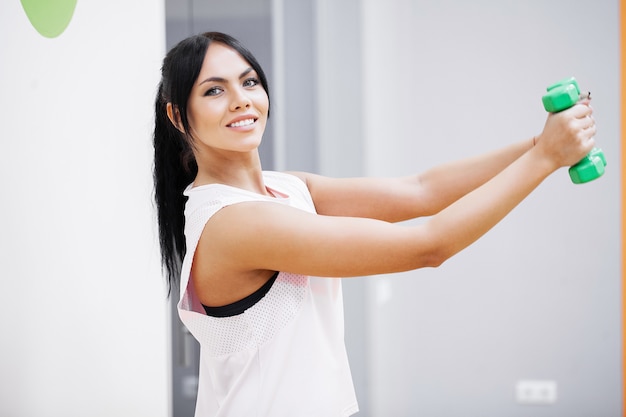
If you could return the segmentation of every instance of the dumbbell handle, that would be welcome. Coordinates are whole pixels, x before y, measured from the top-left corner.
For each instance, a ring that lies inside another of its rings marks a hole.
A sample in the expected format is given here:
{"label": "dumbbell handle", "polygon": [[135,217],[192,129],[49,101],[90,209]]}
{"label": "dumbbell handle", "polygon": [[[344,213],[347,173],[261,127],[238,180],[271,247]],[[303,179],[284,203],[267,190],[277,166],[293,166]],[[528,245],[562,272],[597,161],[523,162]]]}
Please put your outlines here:
{"label": "dumbbell handle", "polygon": [[[581,94],[578,84],[574,77],[571,77],[560,81],[548,87],[547,92],[542,98],[543,105],[546,111],[553,113],[562,111],[571,107],[581,99],[590,98],[590,93],[585,93]],[[602,150],[598,148],[594,148],[589,154],[576,164],[569,168],[569,174],[572,181],[576,184],[585,183],[597,179],[605,173],[606,159]]]}

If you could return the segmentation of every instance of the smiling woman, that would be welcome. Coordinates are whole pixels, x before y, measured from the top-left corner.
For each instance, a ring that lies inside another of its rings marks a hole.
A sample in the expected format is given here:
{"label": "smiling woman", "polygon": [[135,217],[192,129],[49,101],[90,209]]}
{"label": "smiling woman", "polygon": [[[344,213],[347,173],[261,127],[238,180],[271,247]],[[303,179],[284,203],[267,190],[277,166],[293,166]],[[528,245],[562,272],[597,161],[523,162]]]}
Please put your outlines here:
{"label": "smiling woman", "polygon": [[[275,416],[280,415],[349,416],[358,411],[344,340],[343,303],[340,277],[356,277],[437,266],[477,240],[500,221],[550,174],[581,159],[594,146],[595,122],[587,100],[548,118],[541,134],[516,142],[493,152],[436,167],[418,175],[396,178],[330,178],[303,172],[271,172],[262,170],[258,151],[269,114],[269,94],[264,72],[252,54],[236,40],[222,33],[209,32],[180,41],[165,57],[155,108],[154,146],[155,150],[154,178],[163,265],[171,287],[180,287],[178,310],[181,320],[202,345],[196,416],[241,415]],[[428,221],[413,227],[393,223],[429,215]]]}
{"label": "smiling woman", "polygon": [[[198,79],[203,81],[197,82],[191,90],[188,102],[189,135],[194,147],[195,158],[199,168],[194,181],[194,186],[224,181],[225,163],[229,166],[233,164],[233,159],[243,158],[247,164],[249,158],[257,159],[256,149],[260,145],[268,116],[269,104],[268,94],[260,82],[258,74],[239,53],[221,43],[215,43],[207,50]],[[168,116],[173,123],[178,123],[170,102],[168,106]]]}

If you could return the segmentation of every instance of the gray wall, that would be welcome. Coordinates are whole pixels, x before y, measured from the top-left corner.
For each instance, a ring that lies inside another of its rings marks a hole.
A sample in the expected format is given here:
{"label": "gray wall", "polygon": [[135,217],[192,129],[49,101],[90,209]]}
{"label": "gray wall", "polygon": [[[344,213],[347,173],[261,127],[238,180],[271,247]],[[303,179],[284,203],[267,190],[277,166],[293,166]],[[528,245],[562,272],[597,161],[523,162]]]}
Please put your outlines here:
{"label": "gray wall", "polygon": [[[607,155],[609,166],[604,178],[590,184],[574,186],[563,169],[554,175],[488,235],[438,269],[345,281],[347,340],[363,415],[434,416],[478,415],[485,416],[611,416],[621,414],[621,365],[619,193],[618,1],[451,1],[434,2],[415,0],[333,2],[320,0],[316,2],[318,108],[317,149],[319,173],[342,176],[363,175],[382,176],[407,175],[453,159],[469,156],[540,133],[546,116],[539,100],[547,85],[572,74],[592,93],[599,129],[597,141]],[[556,402],[549,405],[523,405],[516,400],[516,383],[527,380],[556,382]]]}
{"label": "gray wall", "polygon": [[[368,328],[370,397],[372,415],[427,416],[479,415],[484,416],[613,416],[621,414],[621,368],[619,192],[618,1],[440,1],[396,0],[383,3],[370,1],[363,5],[364,103],[366,175],[405,175],[454,158],[467,156],[540,133],[545,116],[539,99],[546,85],[573,74],[592,94],[599,130],[597,140],[609,159],[608,173],[595,183],[574,186],[563,169],[554,175],[504,221],[479,242],[440,268],[368,279]],[[514,391],[518,380],[556,381],[557,400],[553,405],[532,406],[517,404]]]}

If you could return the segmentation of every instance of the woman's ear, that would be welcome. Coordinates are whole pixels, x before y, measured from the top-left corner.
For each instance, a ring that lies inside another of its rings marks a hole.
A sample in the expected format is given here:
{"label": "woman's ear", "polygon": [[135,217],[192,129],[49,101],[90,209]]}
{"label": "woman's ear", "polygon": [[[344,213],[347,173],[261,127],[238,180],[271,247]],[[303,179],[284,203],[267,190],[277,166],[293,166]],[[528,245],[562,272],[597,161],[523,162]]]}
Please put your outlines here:
{"label": "woman's ear", "polygon": [[182,133],[184,134],[185,132],[182,125],[180,115],[178,108],[173,106],[169,101],[166,106],[167,115],[172,124]]}

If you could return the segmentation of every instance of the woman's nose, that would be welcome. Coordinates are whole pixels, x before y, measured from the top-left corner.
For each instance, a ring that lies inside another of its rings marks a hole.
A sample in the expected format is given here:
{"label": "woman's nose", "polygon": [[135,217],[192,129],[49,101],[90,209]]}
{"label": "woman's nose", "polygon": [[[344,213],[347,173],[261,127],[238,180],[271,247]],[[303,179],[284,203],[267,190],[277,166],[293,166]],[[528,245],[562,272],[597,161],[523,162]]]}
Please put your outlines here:
{"label": "woman's nose", "polygon": [[231,103],[231,109],[234,111],[239,110],[243,108],[249,108],[251,105],[251,101],[246,92],[240,89],[236,89]]}

